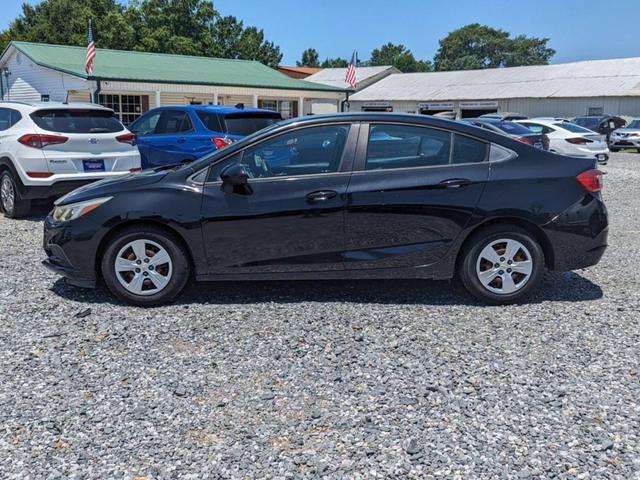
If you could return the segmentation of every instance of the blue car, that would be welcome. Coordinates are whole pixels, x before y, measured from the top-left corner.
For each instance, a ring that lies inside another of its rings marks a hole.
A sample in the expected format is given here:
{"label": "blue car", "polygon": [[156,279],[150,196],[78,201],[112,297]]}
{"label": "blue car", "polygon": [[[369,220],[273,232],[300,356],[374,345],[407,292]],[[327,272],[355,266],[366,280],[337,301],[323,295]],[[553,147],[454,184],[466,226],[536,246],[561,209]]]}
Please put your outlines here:
{"label": "blue car", "polygon": [[137,143],[141,156],[142,168],[153,168],[166,165],[193,161],[217,149],[222,148],[246,136],[281,120],[281,115],[277,112],[259,109],[224,106],[184,105],[160,107],[148,111],[129,126],[129,130],[137,135]]}

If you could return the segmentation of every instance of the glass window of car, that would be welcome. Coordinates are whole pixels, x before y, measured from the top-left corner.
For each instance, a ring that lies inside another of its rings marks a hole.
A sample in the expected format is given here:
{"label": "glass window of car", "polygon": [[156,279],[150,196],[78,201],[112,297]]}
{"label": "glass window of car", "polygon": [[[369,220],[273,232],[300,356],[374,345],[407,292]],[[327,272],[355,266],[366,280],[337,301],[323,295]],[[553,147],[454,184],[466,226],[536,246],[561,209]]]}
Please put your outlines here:
{"label": "glass window of car", "polygon": [[293,131],[262,142],[245,150],[243,155],[242,160],[252,178],[263,178],[305,175],[338,172],[350,125],[336,125],[311,127]]}
{"label": "glass window of car", "polygon": [[509,121],[495,122],[495,126],[501,130],[511,135],[524,135],[532,133],[531,129],[528,128],[524,125]]}
{"label": "glass window of car", "polygon": [[449,164],[450,159],[451,139],[451,132],[424,127],[390,124],[372,124],[370,128],[365,170],[378,170],[423,167]]}
{"label": "glass window of car", "polygon": [[124,130],[124,127],[117,117],[115,117],[113,112],[109,110],[85,109],[45,109],[32,112],[31,117],[38,127],[44,130],[61,133],[75,133],[79,134],[96,133],[112,133]]}
{"label": "glass window of car", "polygon": [[560,123],[555,123],[554,125],[558,127],[569,131],[575,133],[594,133],[593,131],[578,125],[568,122],[564,122]]}
{"label": "glass window of car", "polygon": [[598,129],[601,119],[602,118],[596,117],[576,117],[573,122],[578,125],[594,131]]}
{"label": "glass window of car", "polygon": [[214,132],[223,132],[223,128],[218,114],[214,112],[203,110],[198,110],[196,113],[198,117],[201,121],[207,130]]}
{"label": "glass window of car", "polygon": [[193,128],[187,112],[179,110],[163,110],[155,130],[155,134],[177,134],[189,132]]}
{"label": "glass window of car", "polygon": [[265,113],[257,112],[255,113],[236,113],[226,115],[223,120],[224,126],[224,132],[233,135],[246,136],[269,126],[280,121],[282,118],[279,113]]}
{"label": "glass window of car", "polygon": [[10,128],[22,118],[20,112],[12,109],[6,108],[0,108],[0,131],[6,130]]}
{"label": "glass window of car", "polygon": [[537,134],[547,134],[555,131],[556,130],[552,128],[545,125],[530,123],[522,122],[522,125],[524,125],[528,128],[533,132]]}
{"label": "glass window of car", "polygon": [[155,111],[147,114],[142,117],[132,125],[130,126],[130,130],[137,135],[142,136],[152,134],[154,133],[162,112],[160,111]]}
{"label": "glass window of car", "polygon": [[625,128],[634,129],[640,129],[640,119],[635,119],[631,121]]}
{"label": "glass window of car", "polygon": [[476,163],[484,162],[487,158],[487,150],[488,146],[486,142],[467,136],[456,134],[455,135],[453,151],[451,158],[451,164]]}

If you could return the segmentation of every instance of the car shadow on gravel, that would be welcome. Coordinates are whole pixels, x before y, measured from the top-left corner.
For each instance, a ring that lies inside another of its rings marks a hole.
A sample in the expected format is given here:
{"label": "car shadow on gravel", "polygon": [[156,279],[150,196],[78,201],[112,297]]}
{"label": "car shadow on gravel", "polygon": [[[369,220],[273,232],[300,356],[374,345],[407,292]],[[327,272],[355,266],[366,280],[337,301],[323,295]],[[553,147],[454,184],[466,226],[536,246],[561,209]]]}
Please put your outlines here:
{"label": "car shadow on gravel", "polygon": [[[386,304],[439,305],[483,305],[472,297],[459,285],[454,281],[404,280],[328,280],[306,281],[246,281],[191,283],[174,303],[178,305],[199,304],[242,304],[263,303],[340,302]],[[599,286],[575,272],[556,273],[548,272],[538,290],[524,304],[552,301],[568,301],[572,302],[597,300],[604,295]],[[50,290],[61,298],[84,303],[101,303],[124,304],[115,299],[103,286],[94,290],[77,288],[68,285],[64,279],[58,279]]]}

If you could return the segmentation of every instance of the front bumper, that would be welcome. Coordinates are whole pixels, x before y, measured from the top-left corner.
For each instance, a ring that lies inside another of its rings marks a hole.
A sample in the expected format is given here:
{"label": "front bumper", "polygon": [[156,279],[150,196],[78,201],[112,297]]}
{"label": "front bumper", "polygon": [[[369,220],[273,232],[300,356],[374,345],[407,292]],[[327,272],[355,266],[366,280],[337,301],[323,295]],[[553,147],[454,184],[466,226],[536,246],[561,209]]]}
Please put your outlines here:
{"label": "front bumper", "polygon": [[640,148],[640,137],[625,137],[621,138],[615,137],[610,138],[609,146],[616,148]]}
{"label": "front bumper", "polygon": [[66,223],[55,223],[50,215],[44,220],[43,245],[47,258],[42,262],[45,267],[67,278],[68,282],[73,285],[85,288],[94,288],[97,282],[95,256],[100,240],[94,225],[82,218]]}

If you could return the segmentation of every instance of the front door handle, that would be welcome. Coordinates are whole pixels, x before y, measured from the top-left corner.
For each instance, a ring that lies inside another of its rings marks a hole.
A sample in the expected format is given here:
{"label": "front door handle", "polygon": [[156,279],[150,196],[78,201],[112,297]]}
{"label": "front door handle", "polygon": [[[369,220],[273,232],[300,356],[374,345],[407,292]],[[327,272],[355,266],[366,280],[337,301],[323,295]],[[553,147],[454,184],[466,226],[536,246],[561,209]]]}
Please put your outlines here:
{"label": "front door handle", "polygon": [[307,200],[311,202],[324,201],[328,200],[337,196],[337,192],[332,190],[324,190],[322,191],[315,191],[310,193],[306,195]]}
{"label": "front door handle", "polygon": [[460,178],[456,178],[454,179],[450,179],[442,181],[437,185],[444,188],[457,188],[469,185],[473,182],[472,181],[468,179]]}

